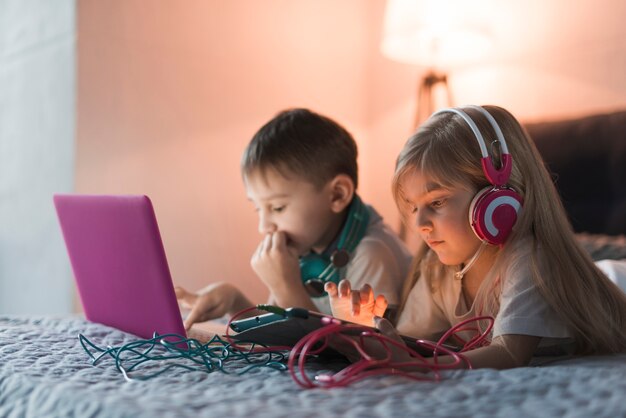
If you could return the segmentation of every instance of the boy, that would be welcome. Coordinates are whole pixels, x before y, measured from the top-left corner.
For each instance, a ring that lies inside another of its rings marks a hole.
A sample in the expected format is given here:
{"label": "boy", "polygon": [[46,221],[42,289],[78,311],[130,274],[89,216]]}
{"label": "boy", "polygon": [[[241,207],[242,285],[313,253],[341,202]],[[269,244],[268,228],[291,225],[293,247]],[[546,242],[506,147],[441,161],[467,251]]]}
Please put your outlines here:
{"label": "boy", "polygon": [[[270,291],[270,304],[286,307],[295,306],[330,314],[329,302],[323,291],[324,282],[337,282],[346,277],[355,289],[368,282],[393,305],[397,303],[402,284],[407,274],[411,257],[404,245],[383,222],[373,208],[365,206],[357,195],[357,146],[351,135],[333,120],[305,109],[293,109],[281,112],[256,133],[244,152],[241,165],[243,179],[249,200],[255,205],[259,219],[259,232],[264,236],[251,258],[252,268]],[[178,299],[191,310],[185,322],[187,330],[195,323],[233,314],[255,305],[230,283],[213,283],[195,294],[177,286],[176,291]]]}

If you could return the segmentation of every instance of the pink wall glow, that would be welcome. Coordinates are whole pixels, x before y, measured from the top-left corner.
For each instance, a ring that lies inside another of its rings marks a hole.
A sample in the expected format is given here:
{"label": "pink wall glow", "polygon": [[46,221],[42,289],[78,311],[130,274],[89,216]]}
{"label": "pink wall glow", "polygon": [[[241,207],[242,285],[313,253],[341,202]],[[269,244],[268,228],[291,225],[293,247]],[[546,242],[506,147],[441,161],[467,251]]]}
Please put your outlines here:
{"label": "pink wall glow", "polygon": [[[85,193],[142,193],[153,199],[174,280],[194,290],[216,280],[229,280],[241,286],[253,301],[264,302],[267,292],[249,268],[249,258],[259,239],[253,207],[247,202],[239,173],[239,157],[254,131],[281,109],[297,106],[308,107],[339,120],[356,138],[360,148],[361,194],[397,228],[398,214],[389,192],[395,157],[412,129],[416,83],[426,68],[396,63],[384,58],[379,51],[385,1],[287,0],[247,1],[188,0],[184,2],[161,0],[78,0],[78,116],[76,190]],[[491,11],[495,49],[480,65],[450,70],[450,81],[458,103],[493,103],[503,105],[525,120],[581,114],[626,106],[626,31],[620,21],[626,14],[622,0],[538,2],[494,2]]]}
{"label": "pink wall glow", "polygon": [[265,287],[254,277],[248,260],[259,239],[255,214],[245,195],[239,172],[239,158],[248,141],[258,128],[281,109],[296,106],[310,107],[340,120],[359,139],[364,131],[366,99],[366,60],[368,49],[367,9],[358,1],[273,1],[269,2],[229,1],[112,1],[80,0],[79,5],[79,109],[76,190],[87,193],[137,193],[150,195],[154,203],[174,281],[195,290],[215,280],[229,280],[242,285],[249,297],[260,302],[266,298]]}

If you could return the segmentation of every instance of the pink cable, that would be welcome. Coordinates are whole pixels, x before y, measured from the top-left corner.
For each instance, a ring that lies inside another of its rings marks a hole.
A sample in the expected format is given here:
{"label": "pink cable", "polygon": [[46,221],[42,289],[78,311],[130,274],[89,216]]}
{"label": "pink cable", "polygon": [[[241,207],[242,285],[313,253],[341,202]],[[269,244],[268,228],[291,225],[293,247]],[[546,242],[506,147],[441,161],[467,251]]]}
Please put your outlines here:
{"label": "pink cable", "polygon": [[[299,341],[291,350],[288,362],[288,366],[291,376],[298,385],[304,388],[313,388],[317,387],[328,388],[345,386],[367,377],[384,374],[398,375],[417,380],[439,381],[441,370],[458,368],[463,363],[471,370],[472,366],[468,359],[460,353],[488,344],[487,338],[493,326],[494,318],[485,316],[480,316],[463,321],[448,330],[436,343],[424,340],[416,340],[417,344],[433,351],[433,363],[428,363],[425,358],[404,344],[377,332],[372,332],[370,328],[349,324],[343,324],[335,318],[327,317],[322,320],[328,324],[310,333]],[[331,337],[337,341],[350,345],[362,358],[334,374],[316,376],[314,380],[309,379],[305,371],[306,358],[329,346],[329,341]],[[449,338],[456,337],[462,340],[456,333],[472,330],[480,333],[467,341],[459,353],[449,350],[443,345]],[[372,358],[364,349],[367,340],[375,340],[386,350],[386,356],[381,359]],[[392,347],[407,353],[411,357],[410,361],[402,362],[392,361]],[[480,332],[478,327],[467,328],[466,324],[486,320],[490,322],[485,331]],[[448,364],[440,364],[437,357],[442,354],[451,356],[454,361]],[[313,349],[318,342],[322,342],[321,347]],[[352,337],[355,332],[359,333],[357,338]],[[414,372],[415,367],[422,371]]]}
{"label": "pink cable", "polygon": [[[251,353],[263,353],[277,351],[289,351],[288,368],[291,376],[298,385],[304,388],[325,388],[342,387],[367,377],[386,374],[401,376],[420,381],[440,381],[440,370],[454,369],[463,364],[471,370],[473,365],[461,353],[489,344],[488,337],[493,327],[494,319],[488,316],[479,316],[465,320],[447,330],[438,341],[416,340],[416,344],[433,352],[433,362],[429,364],[427,359],[404,344],[377,332],[373,332],[371,328],[354,324],[346,324],[335,318],[325,317],[321,319],[326,325],[308,334],[297,342],[294,347],[279,346],[261,347],[263,346],[243,347],[238,345],[229,333],[231,323],[242,315],[258,308],[252,307],[236,313],[228,322],[224,336],[233,348]],[[346,344],[355,350],[362,358],[334,374],[317,375],[312,381],[305,372],[306,360],[310,357],[319,354],[331,345],[330,339]],[[368,354],[364,347],[368,340],[374,340],[383,347],[386,353],[385,358],[377,359]],[[410,362],[393,361],[392,348],[406,352],[411,358]],[[464,345],[458,353],[443,346],[450,339],[455,339]],[[447,355],[453,358],[453,362],[441,365],[438,360],[439,355]],[[471,331],[477,334],[466,342],[457,333]],[[488,320],[488,325],[482,333],[479,326],[470,327],[466,325]],[[416,372],[415,368],[422,369]]]}

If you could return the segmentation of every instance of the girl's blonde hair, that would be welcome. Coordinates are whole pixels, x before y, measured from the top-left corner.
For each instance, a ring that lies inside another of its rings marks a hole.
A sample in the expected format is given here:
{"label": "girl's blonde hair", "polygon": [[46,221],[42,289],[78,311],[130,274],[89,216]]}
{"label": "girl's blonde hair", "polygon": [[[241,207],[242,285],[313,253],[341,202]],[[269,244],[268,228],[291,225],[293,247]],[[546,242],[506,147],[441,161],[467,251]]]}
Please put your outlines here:
{"label": "girl's blonde hair", "polygon": [[[626,351],[626,295],[597,268],[588,253],[578,245],[554,184],[533,142],[514,116],[504,109],[496,106],[482,106],[495,118],[503,133],[513,160],[513,166],[508,184],[522,196],[524,205],[511,235],[499,251],[495,264],[496,272],[512,261],[511,257],[517,244],[529,237],[533,243],[530,262],[533,279],[541,294],[572,332],[579,353],[612,353]],[[407,174],[418,172],[444,187],[462,188],[477,191],[489,185],[481,167],[479,146],[468,124],[460,116],[450,113],[442,113],[433,116],[407,141],[397,160],[392,189],[400,211],[406,215],[407,208],[402,186]],[[423,242],[415,257],[411,274],[404,286],[400,310],[405,306],[410,291],[420,277],[422,271],[431,272],[436,268],[445,268]],[[492,283],[483,283],[476,298],[476,306],[483,307],[483,313],[498,314],[499,300],[497,277],[491,277]],[[477,110],[469,107],[463,109],[475,122],[488,145],[497,139],[489,121]]]}

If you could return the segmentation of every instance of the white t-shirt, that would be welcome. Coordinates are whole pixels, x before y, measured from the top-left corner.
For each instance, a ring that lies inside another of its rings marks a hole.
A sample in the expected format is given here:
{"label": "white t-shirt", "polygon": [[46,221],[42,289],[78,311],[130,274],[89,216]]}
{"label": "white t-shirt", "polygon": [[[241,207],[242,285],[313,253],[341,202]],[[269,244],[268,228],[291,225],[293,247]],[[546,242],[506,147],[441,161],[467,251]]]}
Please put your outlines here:
{"label": "white t-shirt", "polygon": [[[529,335],[543,337],[539,345],[542,349],[546,347],[561,346],[569,351],[572,342],[571,333],[541,295],[533,282],[530,266],[531,241],[524,241],[514,250],[512,259],[499,275],[502,282],[499,312],[482,312],[495,318],[492,337],[510,334]],[[400,314],[397,327],[400,334],[437,341],[451,327],[465,320],[476,316],[475,306],[467,307],[462,292],[462,281],[453,277],[457,267],[447,267],[435,262],[436,256],[431,250],[421,264],[421,276],[410,293],[404,310]],[[428,265],[439,265],[429,269]],[[497,274],[493,270],[489,275]]]}
{"label": "white t-shirt", "polygon": [[[369,217],[369,223],[364,236],[356,247],[345,268],[344,277],[350,281],[352,288],[359,289],[366,283],[373,288],[375,295],[384,294],[390,306],[398,304],[401,290],[407,276],[412,257],[404,244],[394,232],[384,223],[382,218],[372,207],[368,205]],[[324,296],[312,299],[319,312],[332,315],[328,296]]]}

